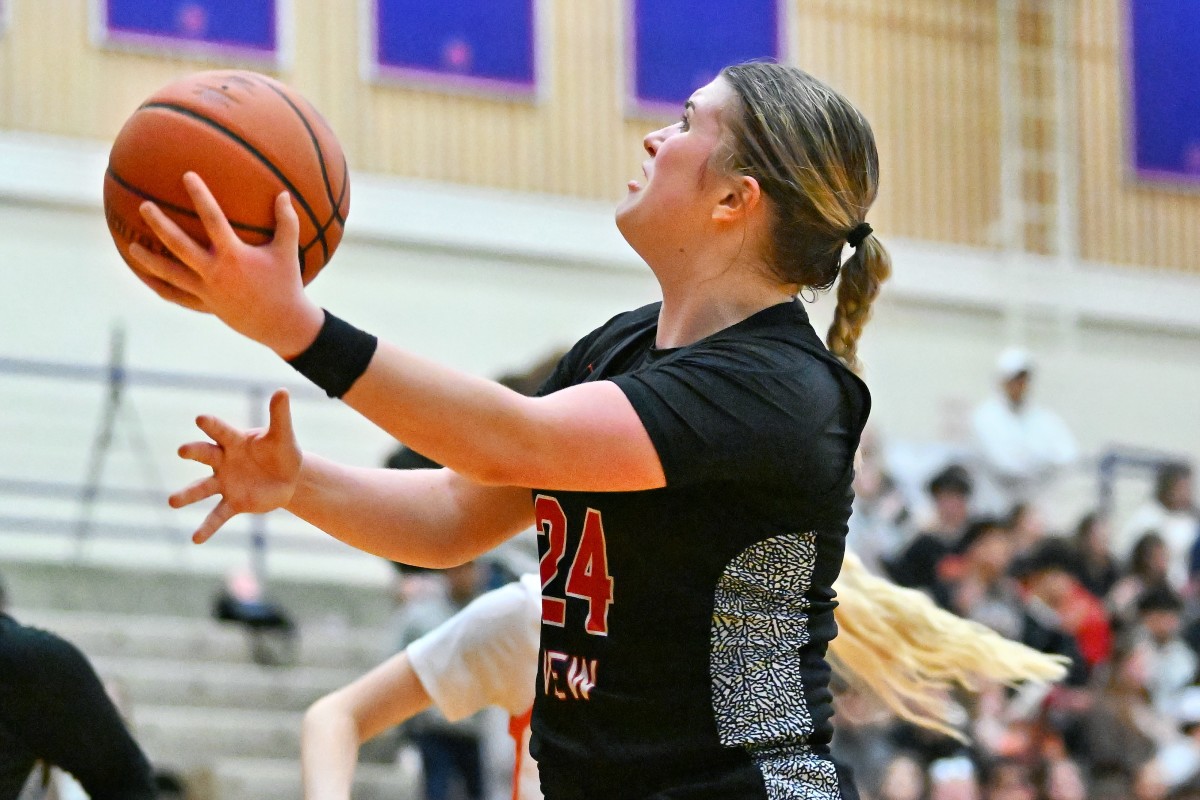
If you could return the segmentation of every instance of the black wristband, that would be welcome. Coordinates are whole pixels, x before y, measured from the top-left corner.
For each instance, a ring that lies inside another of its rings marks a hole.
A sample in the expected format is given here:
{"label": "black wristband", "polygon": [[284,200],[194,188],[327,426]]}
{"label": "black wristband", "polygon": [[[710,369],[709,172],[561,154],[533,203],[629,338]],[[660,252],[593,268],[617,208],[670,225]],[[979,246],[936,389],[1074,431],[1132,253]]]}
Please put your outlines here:
{"label": "black wristband", "polygon": [[376,337],[357,328],[324,310],[324,322],[318,336],[306,350],[287,362],[301,374],[332,398],[341,398],[366,370],[375,352],[378,342]]}

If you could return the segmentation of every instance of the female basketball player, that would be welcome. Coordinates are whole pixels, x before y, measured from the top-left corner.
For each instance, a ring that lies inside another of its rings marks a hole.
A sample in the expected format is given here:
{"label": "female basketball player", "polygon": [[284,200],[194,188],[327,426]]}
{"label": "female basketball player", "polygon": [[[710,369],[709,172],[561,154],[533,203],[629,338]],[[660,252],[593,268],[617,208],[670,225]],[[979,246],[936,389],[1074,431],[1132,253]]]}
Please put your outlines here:
{"label": "female basketball player", "polygon": [[[832,585],[842,562],[853,457],[870,405],[868,390],[855,374],[857,341],[890,264],[864,219],[877,193],[878,163],[871,128],[846,99],[798,69],[772,64],[733,66],[692,95],[679,122],[646,136],[645,180],[633,181],[616,214],[619,229],[657,276],[663,301],[616,317],[575,345],[535,399],[429,363],[323,313],[304,296],[295,263],[298,223],[286,196],[278,199],[276,242],[258,249],[242,244],[197,175],[184,178],[214,246],[203,249],[149,203],[142,213],[182,265],[136,248],[143,280],[168,300],[213,313],[235,330],[270,347],[327,391],[448,470],[404,473],[349,468],[300,452],[292,433],[286,393],[273,396],[268,429],[242,432],[207,416],[197,422],[212,441],[184,445],[180,454],[210,466],[214,474],[171,497],[177,507],[219,494],[222,498],[194,535],[203,542],[234,514],[284,507],[344,541],[395,560],[433,566],[460,563],[533,523],[540,532],[543,624],[531,747],[547,798],[852,798],[854,788],[827,756],[831,711],[825,648],[836,631]],[[838,305],[825,347],[813,331],[797,293],[830,286],[840,274]],[[840,264],[846,243],[855,253]]]}

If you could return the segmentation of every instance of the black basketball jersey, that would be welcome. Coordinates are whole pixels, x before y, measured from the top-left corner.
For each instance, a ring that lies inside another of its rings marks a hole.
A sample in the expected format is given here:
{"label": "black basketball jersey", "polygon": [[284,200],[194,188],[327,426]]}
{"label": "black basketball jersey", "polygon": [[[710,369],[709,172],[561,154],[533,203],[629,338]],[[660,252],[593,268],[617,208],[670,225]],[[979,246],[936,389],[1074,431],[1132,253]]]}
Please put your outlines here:
{"label": "black basketball jersey", "polygon": [[636,492],[533,491],[543,584],[542,641],[531,745],[548,799],[810,798],[828,800],[855,795],[827,757],[832,709],[825,649],[836,631],[832,585],[840,569],[851,502],[852,461],[871,402],[865,385],[828,352],[813,330],[801,302],[778,304],[688,346],[655,350],[659,303],[620,315],[579,342],[560,363],[540,394],[592,380],[612,380],[626,393],[654,443],[666,475],[665,488]]}

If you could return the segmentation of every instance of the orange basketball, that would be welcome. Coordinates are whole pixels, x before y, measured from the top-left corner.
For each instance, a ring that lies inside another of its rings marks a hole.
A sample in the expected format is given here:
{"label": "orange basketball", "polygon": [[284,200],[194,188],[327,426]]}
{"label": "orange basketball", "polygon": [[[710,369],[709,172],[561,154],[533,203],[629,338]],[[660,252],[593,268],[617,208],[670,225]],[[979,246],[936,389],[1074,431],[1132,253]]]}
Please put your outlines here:
{"label": "orange basketball", "polygon": [[189,234],[205,244],[209,243],[181,179],[184,173],[193,170],[205,181],[239,236],[250,245],[268,242],[274,234],[274,200],[281,191],[288,191],[300,221],[298,262],[304,284],[309,283],[328,262],[340,242],[349,208],[349,176],[346,160],[336,136],[320,114],[298,92],[265,75],[247,71],[221,70],[194,74],[166,86],[147,99],[126,122],[113,144],[104,183],[104,207],[109,228],[121,256],[133,267],[127,248],[134,240],[151,250],[166,252],[137,211],[143,200],[154,201]]}

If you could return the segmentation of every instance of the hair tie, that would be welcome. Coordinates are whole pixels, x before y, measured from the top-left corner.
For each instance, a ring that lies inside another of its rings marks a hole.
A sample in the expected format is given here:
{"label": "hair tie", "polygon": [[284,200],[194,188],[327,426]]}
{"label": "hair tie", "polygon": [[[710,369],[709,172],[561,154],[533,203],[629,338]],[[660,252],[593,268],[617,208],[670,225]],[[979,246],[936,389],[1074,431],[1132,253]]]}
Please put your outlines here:
{"label": "hair tie", "polygon": [[862,222],[852,229],[845,239],[852,248],[857,249],[862,243],[873,231],[872,227],[866,222]]}

